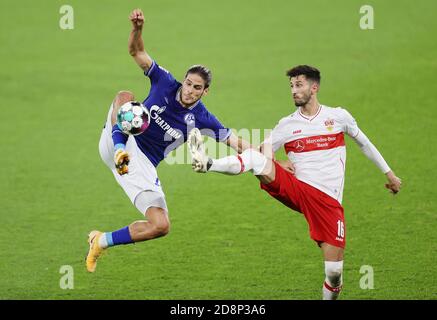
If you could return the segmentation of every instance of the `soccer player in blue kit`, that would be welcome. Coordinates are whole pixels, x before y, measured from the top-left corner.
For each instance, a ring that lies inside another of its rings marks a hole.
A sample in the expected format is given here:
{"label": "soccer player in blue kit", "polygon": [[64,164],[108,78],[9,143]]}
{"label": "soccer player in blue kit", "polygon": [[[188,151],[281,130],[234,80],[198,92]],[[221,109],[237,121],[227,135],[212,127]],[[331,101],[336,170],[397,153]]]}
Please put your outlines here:
{"label": "soccer player in blue kit", "polygon": [[211,77],[210,71],[202,65],[195,65],[188,70],[181,84],[168,71],[158,65],[145,51],[142,36],[144,16],[140,9],[134,9],[129,17],[133,27],[129,39],[129,53],[151,81],[151,88],[148,96],[143,103],[150,113],[150,125],[145,132],[137,136],[128,136],[119,129],[116,123],[116,116],[119,109],[124,103],[136,100],[130,91],[122,91],[117,94],[110,108],[105,126],[102,132],[99,144],[100,155],[105,163],[112,171],[115,178],[135,206],[148,219],[134,222],[128,226],[113,232],[90,231],[88,239],[89,250],[86,260],[86,267],[89,272],[95,272],[97,260],[104,250],[112,246],[144,241],[164,236],[169,232],[170,224],[165,197],[157,175],[156,168],[166,155],[187,140],[188,132],[195,127],[200,129],[208,135],[240,152],[250,147],[249,143],[235,136],[230,129],[224,127],[205,107],[200,99],[208,93]]}

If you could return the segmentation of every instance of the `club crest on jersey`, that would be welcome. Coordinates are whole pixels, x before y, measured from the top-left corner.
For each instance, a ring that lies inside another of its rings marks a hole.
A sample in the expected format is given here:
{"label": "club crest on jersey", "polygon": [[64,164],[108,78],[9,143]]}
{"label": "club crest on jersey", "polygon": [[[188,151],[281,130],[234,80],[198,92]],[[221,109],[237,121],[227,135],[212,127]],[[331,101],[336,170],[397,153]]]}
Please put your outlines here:
{"label": "club crest on jersey", "polygon": [[324,123],[328,131],[332,131],[334,127],[334,120],[332,119],[326,119]]}
{"label": "club crest on jersey", "polygon": [[185,115],[184,120],[185,121],[187,125],[193,125],[195,121],[195,116],[191,113],[189,113]]}

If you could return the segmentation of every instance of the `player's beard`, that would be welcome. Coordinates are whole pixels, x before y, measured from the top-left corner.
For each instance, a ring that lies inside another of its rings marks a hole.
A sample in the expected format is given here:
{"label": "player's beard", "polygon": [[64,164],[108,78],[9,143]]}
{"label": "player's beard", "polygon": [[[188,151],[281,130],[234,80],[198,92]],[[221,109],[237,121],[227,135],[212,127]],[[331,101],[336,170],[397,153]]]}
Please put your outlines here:
{"label": "player's beard", "polygon": [[179,98],[181,102],[181,103],[187,107],[189,107],[193,105],[198,102],[201,98],[201,96],[196,99],[194,96],[192,99],[193,100],[189,102],[184,100],[183,94],[184,96],[183,89],[182,91],[181,89]]}
{"label": "player's beard", "polygon": [[295,98],[294,101],[296,107],[300,107],[304,106],[309,103],[309,102],[311,98],[311,93],[307,93],[309,94],[303,94],[302,98],[297,100]]}
{"label": "player's beard", "polygon": [[188,102],[183,100],[181,97],[181,101],[185,106],[189,107],[195,104],[196,103],[201,99],[199,97],[197,100],[193,99],[193,100]]}

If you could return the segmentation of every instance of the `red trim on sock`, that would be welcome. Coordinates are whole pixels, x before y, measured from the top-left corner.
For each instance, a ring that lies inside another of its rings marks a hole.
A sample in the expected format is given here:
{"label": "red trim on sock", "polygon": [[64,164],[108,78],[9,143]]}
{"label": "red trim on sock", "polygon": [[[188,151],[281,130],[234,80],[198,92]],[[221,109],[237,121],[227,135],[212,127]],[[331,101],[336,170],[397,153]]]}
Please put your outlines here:
{"label": "red trim on sock", "polygon": [[245,167],[242,159],[239,154],[238,156],[237,154],[237,157],[240,162],[241,168],[240,173],[244,172]]}
{"label": "red trim on sock", "polygon": [[329,286],[325,280],[324,284],[325,288],[332,292],[334,292],[339,293],[342,289],[342,285],[341,285],[338,287],[332,288],[334,287]]}

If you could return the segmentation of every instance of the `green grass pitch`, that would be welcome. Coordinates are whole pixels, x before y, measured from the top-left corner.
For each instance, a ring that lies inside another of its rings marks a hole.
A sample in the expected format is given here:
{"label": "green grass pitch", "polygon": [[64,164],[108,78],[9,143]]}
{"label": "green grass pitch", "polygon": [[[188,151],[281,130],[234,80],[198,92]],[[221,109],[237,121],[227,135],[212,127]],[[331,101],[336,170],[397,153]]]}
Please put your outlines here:
{"label": "green grass pitch", "polygon": [[[321,252],[309,237],[305,220],[260,190],[256,179],[249,174],[237,177],[193,174],[189,164],[171,165],[162,162],[158,170],[169,205],[172,230],[167,237],[134,245],[113,248],[100,260],[95,274],[87,274],[84,264],[87,232],[95,228],[105,231],[113,231],[141,218],[98,155],[98,141],[109,105],[117,91],[129,88],[141,100],[147,96],[149,83],[128,54],[127,41],[130,30],[128,16],[133,7],[142,7],[146,17],[144,36],[146,47],[151,56],[181,80],[188,66],[199,63],[209,66],[214,73],[210,93],[204,100],[209,109],[226,125],[233,128],[270,129],[282,117],[295,111],[284,70],[298,64],[313,64],[322,70],[321,104],[346,106],[404,183],[402,192],[394,198],[384,188],[385,178],[351,140],[347,140],[348,157],[344,201],[348,235],[345,262],[343,299],[437,299],[437,277],[436,126],[437,22],[435,1],[358,1],[232,0],[210,1],[68,1],[74,10],[74,30],[62,30],[59,26],[61,1],[1,0],[0,5],[0,95],[1,99],[0,232],[0,299],[319,299],[324,276]],[[375,29],[360,30],[360,6],[373,5]],[[72,266],[74,273],[74,289],[60,289],[60,268],[64,265]],[[360,268],[367,265],[374,269],[374,289],[360,289]]]}

